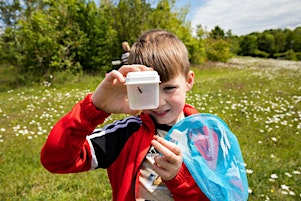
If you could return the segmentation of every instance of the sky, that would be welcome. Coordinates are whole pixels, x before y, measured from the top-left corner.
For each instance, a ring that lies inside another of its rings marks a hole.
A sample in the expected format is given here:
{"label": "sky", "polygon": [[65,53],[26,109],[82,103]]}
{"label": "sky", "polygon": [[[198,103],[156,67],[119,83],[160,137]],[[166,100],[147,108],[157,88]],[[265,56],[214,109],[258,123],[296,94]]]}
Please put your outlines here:
{"label": "sky", "polygon": [[301,25],[301,0],[177,0],[176,6],[180,7],[187,4],[190,4],[189,12],[187,16],[187,20],[191,21],[193,28],[200,23],[205,31],[210,31],[217,25],[225,31],[231,30],[233,35],[245,35],[256,31],[259,32],[263,32],[264,30],[282,28],[280,29],[288,28],[292,30]]}

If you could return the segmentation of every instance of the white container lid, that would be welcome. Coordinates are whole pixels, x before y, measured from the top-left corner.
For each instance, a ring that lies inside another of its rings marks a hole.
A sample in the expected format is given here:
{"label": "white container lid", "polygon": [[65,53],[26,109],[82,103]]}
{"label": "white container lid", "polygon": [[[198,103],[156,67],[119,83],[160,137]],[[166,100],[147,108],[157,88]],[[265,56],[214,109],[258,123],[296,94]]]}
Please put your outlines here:
{"label": "white container lid", "polygon": [[139,72],[130,72],[127,74],[126,81],[126,85],[137,84],[157,83],[160,83],[160,78],[157,72],[158,71],[141,71]]}

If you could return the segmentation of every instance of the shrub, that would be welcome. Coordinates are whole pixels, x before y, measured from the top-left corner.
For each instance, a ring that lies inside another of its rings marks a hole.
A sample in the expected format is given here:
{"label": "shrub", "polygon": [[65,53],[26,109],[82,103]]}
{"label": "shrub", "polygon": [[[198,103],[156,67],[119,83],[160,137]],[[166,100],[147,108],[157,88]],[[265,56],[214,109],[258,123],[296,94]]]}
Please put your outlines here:
{"label": "shrub", "polygon": [[215,39],[209,38],[207,39],[206,40],[205,47],[207,58],[208,60],[212,61],[216,61],[225,62],[232,57],[232,56],[230,48],[230,43],[227,41],[223,39]]}

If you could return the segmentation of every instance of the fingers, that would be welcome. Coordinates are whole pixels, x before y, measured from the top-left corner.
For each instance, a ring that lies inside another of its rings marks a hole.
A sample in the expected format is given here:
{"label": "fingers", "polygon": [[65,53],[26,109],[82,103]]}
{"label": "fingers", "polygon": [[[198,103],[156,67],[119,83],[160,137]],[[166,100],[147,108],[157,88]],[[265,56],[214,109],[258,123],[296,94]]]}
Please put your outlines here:
{"label": "fingers", "polygon": [[132,72],[149,71],[154,69],[147,67],[143,65],[133,64],[135,65],[125,65],[121,67],[117,72],[117,70],[113,70],[109,73],[107,75],[105,79],[110,82],[117,81],[117,80],[122,83],[126,82],[125,81],[125,78],[127,74],[127,73]]}
{"label": "fingers", "polygon": [[152,144],[156,150],[160,152],[163,156],[155,156],[154,158],[155,162],[153,166],[154,170],[165,180],[170,180],[175,177],[178,173],[178,172],[182,165],[183,159],[181,150],[177,145],[162,138],[157,136],[154,136],[154,140],[152,140]]}
{"label": "fingers", "polygon": [[105,78],[107,81],[112,82],[116,80],[116,78],[119,82],[123,83],[125,82],[125,78],[121,73],[116,70],[112,70]]}
{"label": "fingers", "polygon": [[157,136],[154,136],[154,140],[152,140],[152,144],[168,161],[172,162],[176,161],[178,156],[182,157],[182,153],[180,148],[175,144],[166,140],[161,137]]}
{"label": "fingers", "polygon": [[134,72],[147,71],[154,70],[151,68],[147,67],[143,65],[134,64],[132,65],[128,65],[122,66],[119,70],[119,72],[125,76],[127,76],[125,75],[129,72]]}
{"label": "fingers", "polygon": [[164,156],[155,156],[154,158],[155,162],[153,165],[153,169],[157,174],[161,176],[162,179],[167,181],[172,179],[177,175],[179,170],[181,167],[182,163],[177,164],[179,163],[174,164],[169,162],[170,161],[165,160]]}
{"label": "fingers", "polygon": [[106,75],[106,76],[98,86],[92,96],[92,101],[96,108],[105,111],[109,113],[118,113],[116,114],[122,113],[134,115],[140,112],[139,111],[131,110],[128,105],[127,92],[125,84],[126,78],[127,73],[131,72],[148,71],[152,69],[142,65],[126,65],[121,67],[117,72],[117,70],[113,70]]}

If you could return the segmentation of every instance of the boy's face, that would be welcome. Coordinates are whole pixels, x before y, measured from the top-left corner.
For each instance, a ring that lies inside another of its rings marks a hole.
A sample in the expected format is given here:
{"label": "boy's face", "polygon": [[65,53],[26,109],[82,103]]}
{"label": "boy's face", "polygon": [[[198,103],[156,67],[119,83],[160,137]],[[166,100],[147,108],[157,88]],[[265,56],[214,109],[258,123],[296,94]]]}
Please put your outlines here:
{"label": "boy's face", "polygon": [[173,79],[166,82],[160,84],[159,95],[159,107],[155,109],[151,110],[145,110],[142,112],[152,115],[156,119],[157,123],[162,124],[166,124],[171,126],[173,125],[184,117],[183,109],[186,102],[186,92],[192,88],[194,81],[194,74],[191,70],[186,78],[182,75],[178,75]]}

